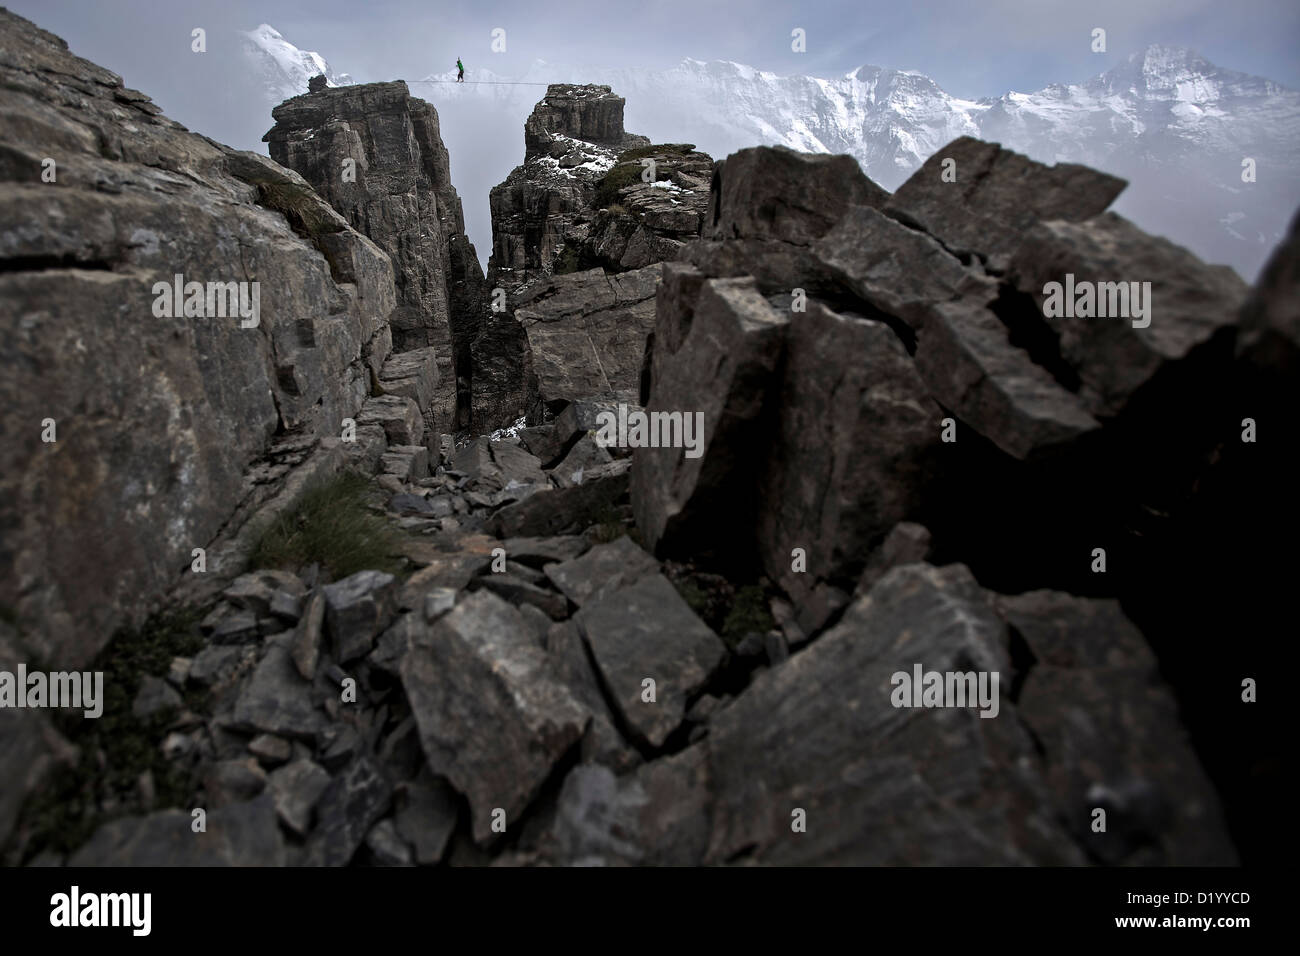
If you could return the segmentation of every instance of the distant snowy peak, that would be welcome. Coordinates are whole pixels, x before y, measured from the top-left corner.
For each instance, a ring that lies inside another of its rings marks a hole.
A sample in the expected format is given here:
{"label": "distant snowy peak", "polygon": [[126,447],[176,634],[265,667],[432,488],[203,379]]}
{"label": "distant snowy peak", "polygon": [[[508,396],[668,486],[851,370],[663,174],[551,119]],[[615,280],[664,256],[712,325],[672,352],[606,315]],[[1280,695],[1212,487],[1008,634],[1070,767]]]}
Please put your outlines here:
{"label": "distant snowy peak", "polygon": [[333,71],[323,57],[315,52],[301,50],[289,42],[270,25],[263,23],[254,30],[242,32],[244,54],[253,69],[260,71],[268,98],[278,102],[307,92],[309,79],[320,74],[325,75],[329,87],[351,85],[353,81],[350,75]]}

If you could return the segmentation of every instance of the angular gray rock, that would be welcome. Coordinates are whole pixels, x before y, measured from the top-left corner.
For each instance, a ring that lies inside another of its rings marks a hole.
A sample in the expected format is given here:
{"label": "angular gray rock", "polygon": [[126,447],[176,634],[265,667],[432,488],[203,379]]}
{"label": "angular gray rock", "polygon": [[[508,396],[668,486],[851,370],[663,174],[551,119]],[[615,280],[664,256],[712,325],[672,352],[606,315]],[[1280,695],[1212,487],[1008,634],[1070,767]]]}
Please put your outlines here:
{"label": "angular gray rock", "polygon": [[471,478],[474,482],[470,487],[480,490],[507,491],[514,499],[522,499],[539,490],[550,489],[550,483],[537,458],[510,442],[492,441],[484,435],[458,451],[453,462],[453,469]]}
{"label": "angular gray rock", "polygon": [[309,759],[298,759],[271,772],[267,777],[277,815],[284,824],[300,836],[305,836],[312,827],[314,808],[330,782],[330,776],[326,770]]}
{"label": "angular gray rock", "polygon": [[[655,552],[679,538],[722,540],[728,528],[744,527],[752,517],[727,483],[731,474],[754,464],[752,451],[761,445],[761,417],[782,354],[789,317],[774,310],[758,291],[753,279],[712,279],[702,283],[688,331],[675,353],[659,357],[668,337],[656,337],[656,370],[654,388],[646,413],[679,413],[684,417],[702,414],[703,434],[696,436],[698,457],[687,457],[685,447],[640,448],[633,457],[631,495],[637,524],[649,549]],[[660,324],[674,325],[673,317],[665,317]]]}
{"label": "angular gray rock", "polygon": [[617,778],[609,768],[597,765],[578,765],[565,779],[553,823],[545,838],[544,853],[562,865],[611,865],[698,866],[708,845],[708,774],[706,757],[699,746],[645,765],[632,774]]}
{"label": "angular gray rock", "polygon": [[419,408],[412,399],[401,395],[386,394],[367,399],[355,419],[358,430],[366,426],[378,426],[382,428],[390,445],[412,446],[422,444],[425,425]]}
{"label": "angular gray rock", "polygon": [[255,652],[250,648],[227,645],[208,645],[194,657],[189,673],[189,680],[200,686],[209,686],[222,682],[232,675],[244,660]]}
{"label": "angular gray rock", "polygon": [[[841,316],[812,301],[805,312],[791,315],[786,334],[783,394],[767,444],[766,462],[758,482],[757,536],[765,571],[798,604],[804,603],[819,583],[838,578],[847,584],[857,579],[868,551],[899,521],[912,516],[922,499],[937,457],[943,417],[894,332],[883,323]],[[792,571],[792,553],[800,547],[806,556],[806,571]]]}
{"label": "angular gray rock", "polygon": [[622,459],[584,474],[583,484],[533,495],[525,500],[508,505],[494,514],[489,524],[490,530],[499,537],[526,537],[550,535],[566,535],[579,533],[603,518],[627,492],[631,462]]}
{"label": "angular gray rock", "polygon": [[927,527],[913,522],[900,522],[889,533],[879,547],[873,550],[852,596],[855,600],[869,591],[879,579],[892,568],[900,565],[923,562],[929,555],[932,537]]}
{"label": "angular gray rock", "polygon": [[575,535],[548,537],[521,537],[507,539],[501,542],[508,559],[533,567],[544,568],[547,564],[570,561],[588,551],[589,545],[582,537]]}
{"label": "angular gray rock", "polygon": [[397,600],[397,583],[394,575],[377,571],[362,571],[322,588],[326,606],[325,621],[332,638],[336,661],[344,664],[363,656],[371,650],[374,640],[387,624],[396,610]]}
{"label": "angular gray rock", "polygon": [[326,727],[326,715],[315,706],[311,685],[300,676],[292,657],[292,635],[288,633],[267,639],[264,655],[247,683],[243,684],[233,712],[233,725],[247,730],[300,739],[312,739]]}
{"label": "angular gray rock", "polygon": [[554,675],[544,651],[535,643],[529,626],[512,606],[486,591],[471,594],[431,626],[429,639],[415,643],[401,664],[401,680],[418,725],[421,743],[431,771],[445,778],[469,799],[474,839],[481,844],[493,838],[492,813],[495,808],[504,809],[507,828],[516,823],[555,765],[581,737],[591,716]]}
{"label": "angular gray rock", "polygon": [[[1227,349],[1223,342],[1246,299],[1248,288],[1230,267],[1205,265],[1187,250],[1162,238],[1149,236],[1116,214],[1108,213],[1083,222],[1058,221],[1042,222],[1032,228],[1008,266],[1008,280],[1040,307],[1037,314],[1059,339],[1060,354],[1081,380],[1080,397],[1093,415],[1111,417],[1120,413],[1132,398],[1163,370],[1201,350]],[[1104,307],[1111,317],[1045,316],[1049,282],[1060,283],[1062,300],[1068,296],[1067,273],[1078,296],[1096,288],[1094,311]],[[1127,301],[1129,315],[1114,317]],[[1146,316],[1138,318],[1139,299]]]}
{"label": "angular gray rock", "polygon": [[[1025,238],[1025,233],[1037,222],[1045,220],[1081,221],[1102,213],[1127,185],[1126,181],[1082,165],[1063,163],[1049,167],[1000,146],[962,135],[939,150],[896,191],[883,207],[885,213],[936,238],[948,251],[967,260],[977,255],[992,269],[1004,272],[1009,257]],[[944,170],[947,159],[955,165],[956,181],[945,181]]]}
{"label": "angular gray rock", "polygon": [[272,606],[279,594],[295,597],[303,596],[305,589],[300,579],[293,573],[272,569],[241,575],[221,594],[225,599],[238,607],[251,611],[256,617],[263,618],[273,615]]}
{"label": "angular gray rock", "polygon": [[150,675],[145,675],[141,680],[140,686],[132,705],[132,714],[135,718],[143,720],[179,709],[182,704],[181,695],[164,680]]}
{"label": "angular gray rock", "polygon": [[391,806],[392,788],[382,770],[369,759],[363,757],[351,763],[344,772],[333,778],[326,787],[316,805],[317,823],[307,843],[305,859],[311,866],[344,866],[350,861],[372,827]]}
{"label": "angular gray rock", "polygon": [[307,599],[301,616],[295,626],[291,654],[295,667],[302,678],[309,681],[314,679],[320,656],[327,601],[323,591],[315,589]]}
{"label": "angular gray rock", "polygon": [[715,239],[760,239],[807,245],[827,233],[839,219],[847,205],[880,207],[889,194],[867,178],[854,158],[846,155],[813,155],[778,146],[741,149],[715,165],[714,184],[706,220],[710,225],[708,235]]}
{"label": "angular gray rock", "polygon": [[614,726],[614,717],[610,712],[577,624],[570,620],[551,624],[547,630],[545,646],[558,678],[571,690],[577,700],[594,715],[582,739],[581,756],[583,763],[597,763],[621,772],[631,769],[640,762],[640,755],[629,746]]}
{"label": "angular gray rock", "polygon": [[561,620],[568,616],[568,604],[564,596],[546,588],[540,587],[507,572],[488,574],[480,579],[482,586],[517,606],[527,605],[540,610],[552,620]]}
{"label": "angular gray rock", "polygon": [[605,590],[622,587],[659,571],[659,562],[627,536],[622,536],[611,542],[594,546],[584,554],[571,560],[547,565],[544,569],[546,575],[574,604],[581,606]]}
{"label": "angular gray rock", "polygon": [[267,776],[253,757],[238,759],[222,760],[206,766],[201,775],[205,796],[205,805],[209,810],[251,800],[267,788]]}
{"label": "angular gray rock", "polygon": [[1022,350],[1010,344],[1007,328],[985,304],[968,298],[931,305],[924,309],[915,365],[936,400],[1011,456],[1022,459],[1066,445],[1101,427],[1080,398],[1065,388]]}
{"label": "angular gray rock", "polygon": [[592,436],[584,435],[570,450],[563,460],[550,471],[553,480],[558,487],[570,487],[581,484],[587,472],[608,464],[614,460],[608,450],[598,444]]}
{"label": "angular gray rock", "polygon": [[[691,697],[703,687],[728,652],[716,635],[697,617],[669,581],[658,573],[647,575],[630,584],[606,590],[584,604],[574,619],[587,643],[611,697],[626,724],[652,747],[660,747],[680,724]],[[646,680],[653,680],[654,701],[648,701]]]}
{"label": "angular gray rock", "polygon": [[[741,695],[711,718],[708,745],[713,805],[707,862],[879,865],[1081,863],[1084,857],[1053,817],[1042,780],[1033,772],[1035,748],[1007,703],[1010,667],[1004,626],[969,572],[960,564],[941,569],[916,564],[893,569],[848,610],[837,626],[777,668],[762,673]],[[916,664],[928,671],[999,673],[1000,709],[997,717],[983,718],[975,708],[902,709],[892,705],[895,672],[911,675]],[[791,826],[804,810],[806,829]]]}
{"label": "angular gray rock", "polygon": [[421,865],[433,865],[440,862],[457,821],[459,808],[455,791],[442,779],[431,775],[426,766],[417,778],[400,786],[397,793],[398,808],[394,817],[398,834],[412,847],[415,862]]}

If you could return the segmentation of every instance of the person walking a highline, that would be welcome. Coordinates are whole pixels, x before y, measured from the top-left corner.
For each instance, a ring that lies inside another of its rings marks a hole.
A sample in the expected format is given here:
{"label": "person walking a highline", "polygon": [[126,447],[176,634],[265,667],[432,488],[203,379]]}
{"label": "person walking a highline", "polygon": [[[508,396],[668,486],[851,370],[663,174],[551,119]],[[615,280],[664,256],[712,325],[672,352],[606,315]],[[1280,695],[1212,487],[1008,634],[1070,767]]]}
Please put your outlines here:
{"label": "person walking a highline", "polygon": [[459,56],[456,62],[458,73],[457,82],[464,82],[464,66]]}

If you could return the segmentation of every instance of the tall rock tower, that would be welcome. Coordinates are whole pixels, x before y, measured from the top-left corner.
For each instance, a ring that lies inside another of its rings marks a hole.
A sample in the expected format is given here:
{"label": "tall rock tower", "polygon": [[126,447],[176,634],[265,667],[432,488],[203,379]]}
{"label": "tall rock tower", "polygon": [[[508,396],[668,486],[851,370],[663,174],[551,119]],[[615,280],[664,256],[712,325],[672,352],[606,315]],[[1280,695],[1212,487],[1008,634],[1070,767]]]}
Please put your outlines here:
{"label": "tall rock tower", "polygon": [[436,362],[438,375],[431,407],[423,409],[431,430],[450,432],[470,425],[471,342],[479,334],[486,310],[484,280],[475,251],[465,233],[461,202],[450,180],[448,154],[441,138],[437,112],[431,104],[411,96],[404,81],[319,89],[287,100],[272,111],[276,124],[264,137],[274,160],[299,172],[353,227],[369,237],[392,258],[399,302],[391,320],[394,352],[412,352],[411,363]]}

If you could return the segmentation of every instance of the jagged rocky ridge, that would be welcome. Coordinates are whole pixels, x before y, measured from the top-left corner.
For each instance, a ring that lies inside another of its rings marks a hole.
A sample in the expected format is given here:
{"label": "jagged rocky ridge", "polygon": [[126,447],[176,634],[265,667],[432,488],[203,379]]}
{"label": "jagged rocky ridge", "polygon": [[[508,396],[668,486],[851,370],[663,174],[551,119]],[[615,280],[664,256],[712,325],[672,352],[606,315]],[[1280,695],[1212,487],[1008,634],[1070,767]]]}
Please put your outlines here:
{"label": "jagged rocky ridge", "polygon": [[[1275,423],[1296,398],[1296,234],[1254,290],[1104,211],[1123,183],[1081,167],[1044,167],[986,143],[959,139],[940,154],[957,160],[958,182],[943,183],[938,159],[890,196],[844,160],[769,149],[744,150],[715,167],[700,239],[664,266],[638,388],[647,409],[705,413],[702,450],[601,448],[590,435],[609,400],[562,399],[552,420],[504,440],[427,442],[418,400],[356,392],[358,414],[360,442],[337,443],[322,411],[297,430],[274,420],[246,467],[229,451],[233,429],[211,439],[261,494],[215,496],[232,516],[216,537],[210,574],[185,574],[175,598],[203,610],[204,647],[139,680],[133,710],[170,723],[156,745],[197,784],[174,808],[155,805],[148,780],[125,805],[88,790],[106,821],[65,859],[73,864],[162,864],[1229,863],[1238,859],[1215,787],[1188,739],[1210,719],[1241,723],[1237,673],[1269,605],[1232,598],[1244,580],[1270,593],[1257,556],[1261,508],[1284,502],[1275,443],[1240,443],[1241,408]],[[191,176],[86,151],[59,188],[94,204],[95,172],[195,243],[154,260],[163,275],[222,246],[174,196],[216,191],[281,258],[258,261],[279,286],[313,263],[323,277],[343,246],[386,258],[341,221],[293,174],[261,159],[257,189],[224,170],[247,161],[150,115],[142,99],[15,17],[5,20],[4,64],[26,56],[0,101],[30,139],[5,142],[4,190],[18,191],[5,236],[28,230],[46,138],[96,117],[105,143],[127,123],[157,135],[120,141],[211,150],[174,164]],[[45,584],[58,567],[11,558],[10,541],[87,550],[87,534],[121,511],[98,497],[73,526],[48,523],[36,497],[81,504],[86,483],[54,485],[38,460],[39,419],[60,394],[45,381],[117,307],[98,287],[151,261],[108,257],[93,269],[69,226],[59,248],[6,256],[0,323],[28,375],[7,388],[5,432],[31,437],[2,474],[18,476],[25,538],[7,536],[3,581]],[[368,471],[400,531],[401,574],[367,570],[331,583],[309,568],[241,570],[251,508],[284,509],[308,476],[348,462]],[[0,711],[4,766],[7,860],[64,861],[34,839],[42,771],[66,755],[34,712]],[[1147,330],[1113,320],[1043,320],[1041,282],[1068,269],[1081,278],[1149,277],[1160,309]],[[984,720],[974,709],[894,709],[889,675],[920,662],[928,669],[997,671],[1004,676],[1000,715]],[[123,395],[211,358],[189,319],[168,327],[179,339],[144,332],[94,376],[118,375]],[[265,307],[257,347],[241,352],[227,327],[224,377],[170,405],[206,423],[235,373],[277,387],[276,317]],[[193,503],[154,493],[136,551],[89,554],[125,578]],[[0,626],[6,659],[85,660],[26,646],[54,620],[30,600]],[[1243,629],[1206,670],[1230,675],[1226,686],[1197,684],[1177,643],[1205,650],[1231,620]],[[136,456],[167,465],[188,443],[136,435],[128,406],[104,441],[153,441]],[[550,278],[555,313],[583,317],[586,290],[557,301],[565,279],[599,290],[631,274]],[[322,367],[319,389],[368,379],[361,345]],[[71,604],[86,655],[134,605],[100,621]],[[78,461],[127,486],[106,446],[75,444]],[[335,277],[317,288],[392,311],[392,280],[364,300]],[[60,322],[49,314],[48,284],[70,286]],[[297,335],[294,369],[324,349]],[[80,442],[76,401],[67,414],[61,441]],[[207,834],[190,833],[190,807],[209,809]],[[1099,542],[1110,554],[1105,576],[1087,571]],[[310,326],[316,343],[354,314]],[[56,83],[68,112],[40,105]],[[791,573],[791,548],[806,550],[807,572]],[[1089,828],[1095,807],[1109,812],[1107,833]],[[1202,690],[1228,702],[1188,710]],[[943,418],[955,420],[957,442],[942,442]]]}

